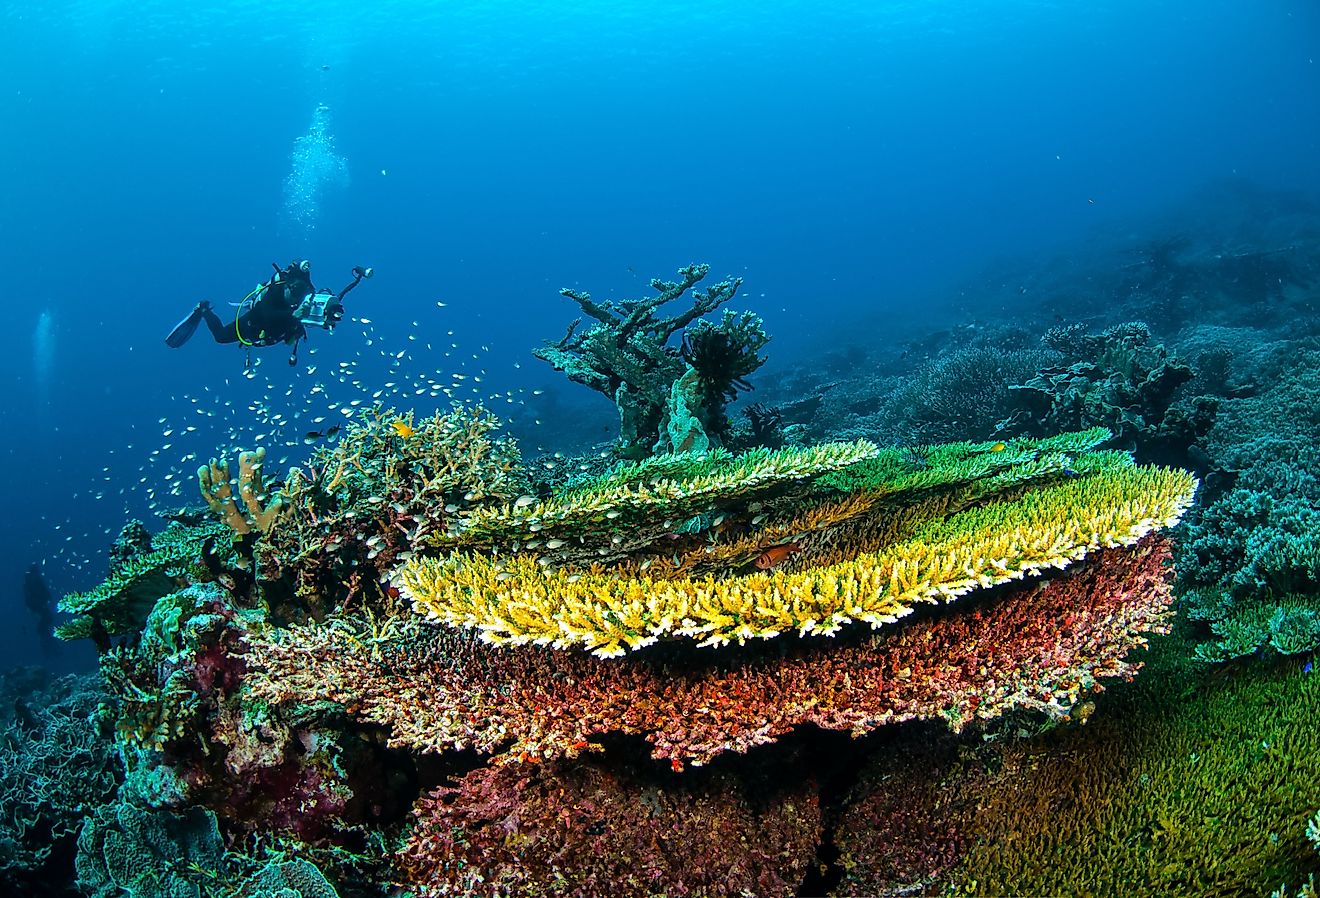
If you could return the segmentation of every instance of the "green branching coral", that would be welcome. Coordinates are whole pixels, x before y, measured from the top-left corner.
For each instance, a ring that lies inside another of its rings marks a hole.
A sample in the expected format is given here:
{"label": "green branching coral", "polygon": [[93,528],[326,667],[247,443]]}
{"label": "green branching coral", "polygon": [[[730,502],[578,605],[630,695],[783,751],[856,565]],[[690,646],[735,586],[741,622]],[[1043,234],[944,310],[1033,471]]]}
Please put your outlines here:
{"label": "green branching coral", "polygon": [[1023,482],[1050,474],[1073,475],[1081,472],[1077,468],[1122,467],[1132,464],[1129,453],[1096,453],[1095,448],[1112,436],[1106,428],[1092,428],[1040,439],[1021,438],[1005,442],[956,442],[923,447],[880,449],[875,456],[822,477],[820,485],[846,492],[868,491],[889,494],[908,494],[990,480],[1000,485]]}
{"label": "green branching coral", "polygon": [[386,500],[441,506],[507,501],[525,490],[519,452],[513,440],[499,433],[501,421],[484,407],[457,405],[421,420],[385,407],[368,408],[352,418],[335,444],[317,448],[307,466],[291,471],[283,491],[296,511],[331,513],[354,509],[365,510]]}
{"label": "green branching coral", "polygon": [[475,509],[511,502],[529,489],[515,441],[500,433],[501,421],[481,406],[456,406],[421,420],[380,406],[356,413],[336,444],[319,447],[306,467],[291,471],[282,490],[289,510],[253,547],[262,579],[288,589],[315,614],[364,591],[375,597],[380,575],[397,557]]}
{"label": "green branching coral", "polygon": [[560,496],[541,501],[528,497],[509,505],[477,509],[456,521],[449,532],[432,540],[436,546],[507,545],[520,548],[530,541],[554,549],[565,548],[567,539],[600,555],[619,554],[650,542],[666,529],[691,517],[749,501],[758,496],[804,484],[814,478],[873,456],[878,449],[870,443],[860,441],[801,448],[750,451],[736,456],[720,449],[708,454],[692,453],[658,457],[626,466]]}
{"label": "green branching coral", "polygon": [[[945,894],[1006,895],[1264,895],[1284,881],[1296,885],[1318,861],[1306,838],[1307,822],[1320,802],[1320,733],[1314,725],[1314,710],[1320,698],[1320,678],[1298,664],[1258,665],[1235,677],[1222,677],[1189,662],[1187,641],[1178,637],[1155,644],[1145,672],[1130,686],[1112,692],[1105,710],[1083,727],[1059,728],[1036,738],[1004,743],[991,770],[966,770],[964,780],[946,770],[932,774],[942,800],[954,793],[970,807],[966,846],[952,874],[944,879]],[[855,885],[850,894],[867,893]]]}
{"label": "green branching coral", "polygon": [[56,628],[56,635],[67,640],[90,638],[99,628],[107,637],[131,632],[140,628],[158,599],[191,581],[211,578],[202,558],[204,552],[215,552],[226,558],[232,553],[232,530],[219,523],[188,525],[173,521],[166,529],[152,538],[150,551],[130,555],[112,568],[107,579],[92,590],[68,595],[60,602],[59,609],[75,617]]}
{"label": "green branching coral", "polygon": [[[756,353],[766,339],[755,316],[727,317],[720,325],[703,325],[693,331],[702,346],[700,356],[712,363],[705,376],[683,359],[678,349],[669,345],[671,338],[733,298],[741,283],[741,278],[728,278],[703,291],[692,290],[709,273],[709,265],[691,265],[679,271],[679,281],[651,280],[656,295],[637,299],[597,302],[586,292],[563,288],[560,294],[574,301],[595,324],[583,331],[577,331],[582,319],[574,320],[562,340],[547,343],[532,352],[573,380],[604,394],[614,402],[620,414],[622,455],[639,459],[671,444],[665,432],[675,384],[690,367],[705,379],[697,405],[711,398],[710,389],[727,396],[727,388],[761,363]],[[661,308],[691,292],[692,304],[686,311],[662,318]],[[692,417],[712,422],[718,410],[704,407]],[[715,436],[722,429],[714,425]]]}
{"label": "green branching coral", "polygon": [[1230,600],[1226,593],[1212,589],[1190,591],[1185,597],[1189,619],[1209,621],[1214,640],[1197,645],[1197,656],[1208,662],[1219,662],[1252,655],[1263,649],[1285,655],[1303,654],[1320,647],[1320,609],[1312,597],[1292,595],[1275,597],[1268,593],[1244,597],[1235,601]]}
{"label": "green branching coral", "polygon": [[[158,751],[172,741],[186,737],[192,732],[204,698],[199,694],[195,664],[196,655],[224,630],[226,619],[214,610],[225,602],[225,594],[212,586],[199,586],[173,593],[158,600],[143,626],[142,634],[135,644],[116,647],[102,657],[101,672],[119,706],[117,729],[121,740],[128,748]],[[257,616],[259,612],[234,612],[241,615]]]}
{"label": "green branching coral", "polygon": [[1190,519],[1178,547],[1180,580],[1190,617],[1209,623],[1212,640],[1201,652],[1208,660],[1247,656],[1258,650],[1303,652],[1320,646],[1320,498],[1320,376],[1309,366],[1320,359],[1320,354],[1307,354],[1286,370],[1276,388],[1248,398],[1224,400],[1220,421],[1210,436],[1209,447],[1219,465],[1231,473],[1231,486]]}

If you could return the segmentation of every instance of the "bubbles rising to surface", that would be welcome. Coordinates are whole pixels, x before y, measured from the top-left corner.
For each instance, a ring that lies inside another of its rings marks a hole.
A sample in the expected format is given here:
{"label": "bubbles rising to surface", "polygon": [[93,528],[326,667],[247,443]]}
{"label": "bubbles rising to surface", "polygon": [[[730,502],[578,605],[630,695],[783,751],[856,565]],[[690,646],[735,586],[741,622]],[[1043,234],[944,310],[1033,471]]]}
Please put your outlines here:
{"label": "bubbles rising to surface", "polygon": [[296,138],[290,157],[291,170],[284,183],[283,222],[286,228],[306,234],[314,230],[318,224],[321,202],[328,190],[346,188],[350,181],[347,160],[335,152],[333,135],[330,126],[330,107],[324,104],[317,104],[308,133]]}
{"label": "bubbles rising to surface", "polygon": [[52,313],[48,310],[43,310],[39,315],[33,334],[33,373],[34,395],[39,405],[43,407],[48,403],[51,379],[54,363],[54,322]]}

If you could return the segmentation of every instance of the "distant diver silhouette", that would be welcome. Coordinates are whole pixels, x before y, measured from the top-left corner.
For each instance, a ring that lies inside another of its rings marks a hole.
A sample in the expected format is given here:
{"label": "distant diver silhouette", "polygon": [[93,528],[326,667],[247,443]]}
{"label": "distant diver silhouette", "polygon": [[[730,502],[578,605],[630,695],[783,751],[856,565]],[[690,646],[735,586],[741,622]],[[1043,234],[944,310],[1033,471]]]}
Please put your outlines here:
{"label": "distant diver silhouette", "polygon": [[35,617],[43,654],[48,657],[56,653],[58,649],[58,643],[54,636],[54,602],[52,594],[41,574],[39,564],[33,563],[24,576],[23,591],[25,605]]}

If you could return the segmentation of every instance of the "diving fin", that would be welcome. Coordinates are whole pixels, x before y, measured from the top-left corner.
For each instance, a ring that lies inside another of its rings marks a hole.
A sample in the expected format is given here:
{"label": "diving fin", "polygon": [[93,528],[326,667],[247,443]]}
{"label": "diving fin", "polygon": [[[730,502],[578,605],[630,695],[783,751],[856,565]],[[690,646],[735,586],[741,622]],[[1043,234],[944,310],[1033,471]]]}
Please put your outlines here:
{"label": "diving fin", "polygon": [[172,348],[179,348],[186,344],[196,331],[199,324],[203,318],[204,310],[203,306],[199,304],[192,312],[177,324],[165,339],[166,344]]}

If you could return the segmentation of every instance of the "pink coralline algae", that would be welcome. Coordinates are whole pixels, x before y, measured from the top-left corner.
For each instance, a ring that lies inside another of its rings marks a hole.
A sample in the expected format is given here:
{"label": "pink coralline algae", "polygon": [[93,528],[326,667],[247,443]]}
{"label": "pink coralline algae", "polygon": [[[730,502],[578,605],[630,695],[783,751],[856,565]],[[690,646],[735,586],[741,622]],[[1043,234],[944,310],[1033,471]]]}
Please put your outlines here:
{"label": "pink coralline algae", "polygon": [[974,606],[963,599],[956,615],[943,610],[893,627],[893,632],[800,640],[787,637],[741,651],[655,650],[609,661],[573,652],[532,647],[492,647],[460,632],[397,621],[372,634],[348,622],[295,629],[267,639],[253,638],[248,654],[248,682],[255,696],[277,704],[332,702],[357,719],[389,727],[391,745],[419,751],[474,749],[505,761],[575,757],[612,732],[645,736],[654,755],[678,769],[707,762],[726,751],[745,752],[805,724],[861,735],[890,722],[940,718],[954,730],[1019,708],[1063,718],[1107,677],[1129,678],[1141,665],[1125,658],[1153,632],[1164,632],[1171,601],[1168,539],[1150,535],[1131,548],[1103,550],[1055,577],[991,590]]}

